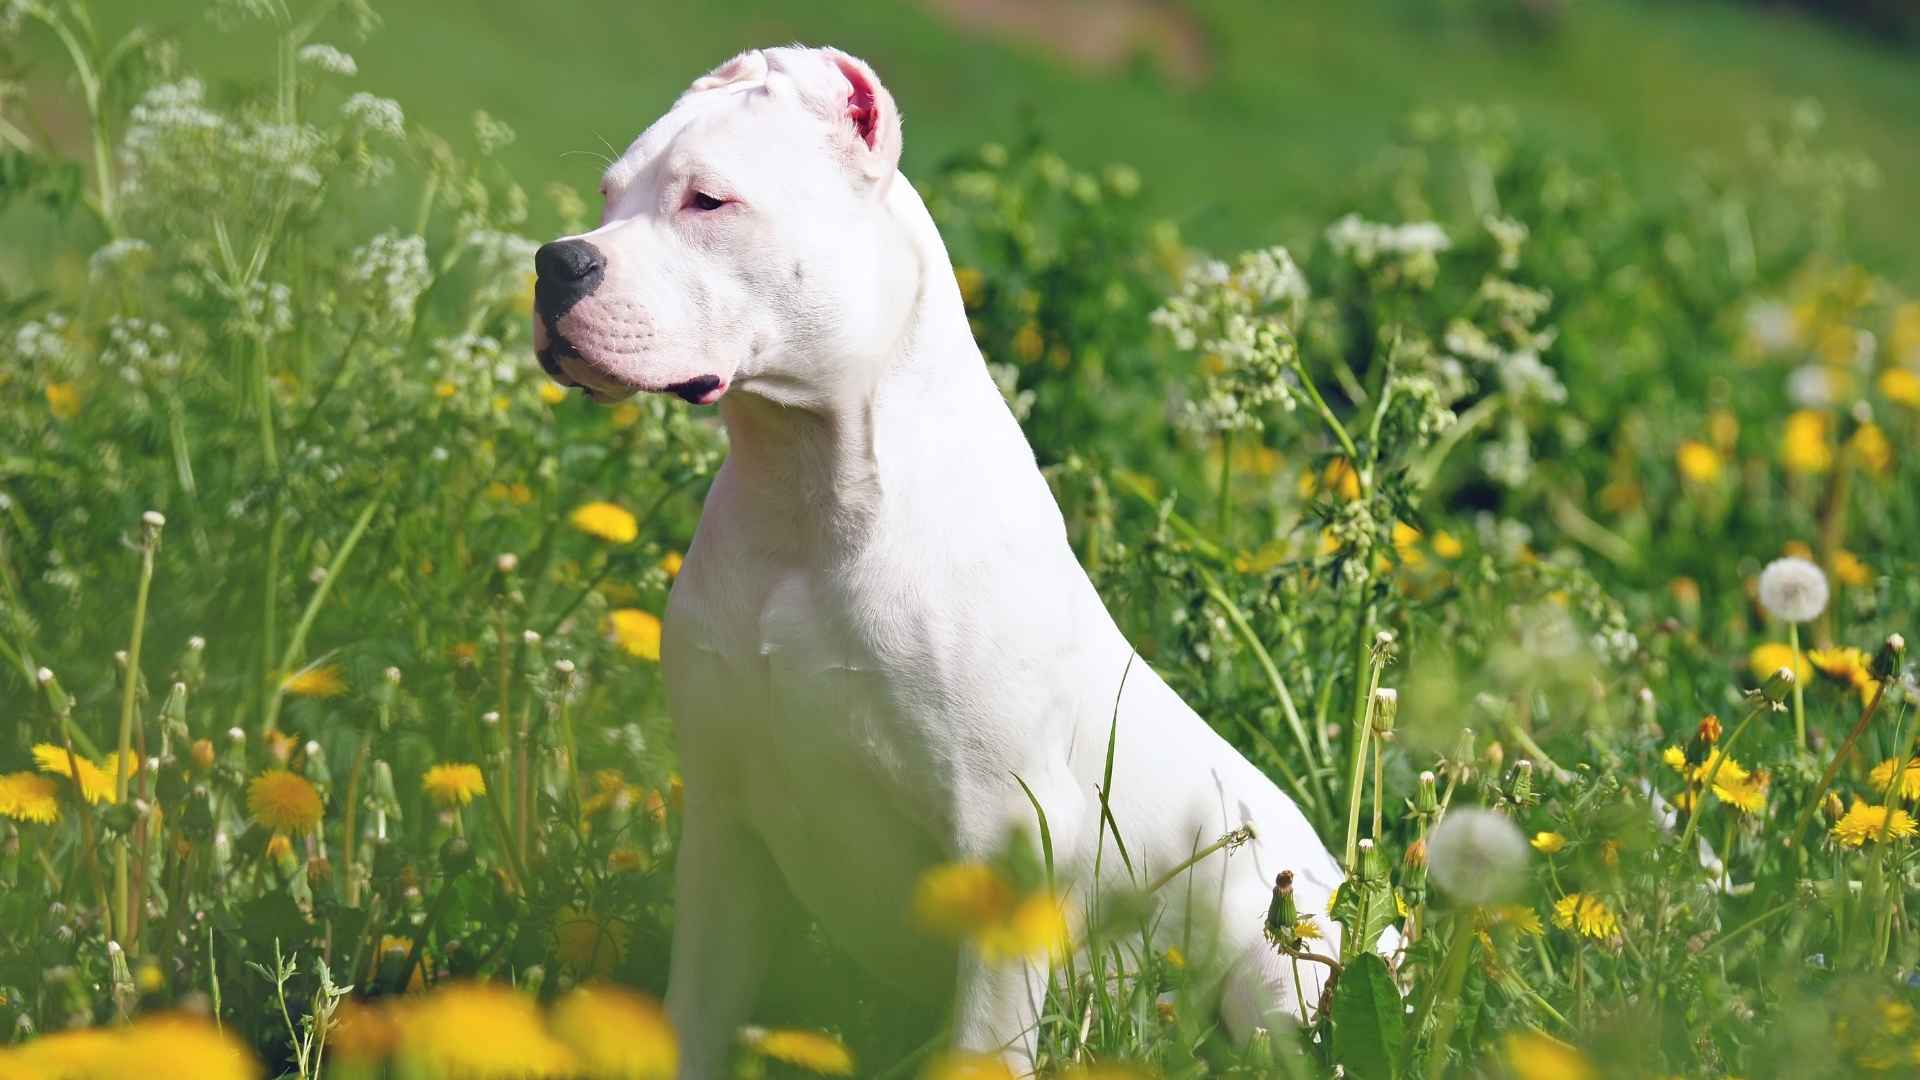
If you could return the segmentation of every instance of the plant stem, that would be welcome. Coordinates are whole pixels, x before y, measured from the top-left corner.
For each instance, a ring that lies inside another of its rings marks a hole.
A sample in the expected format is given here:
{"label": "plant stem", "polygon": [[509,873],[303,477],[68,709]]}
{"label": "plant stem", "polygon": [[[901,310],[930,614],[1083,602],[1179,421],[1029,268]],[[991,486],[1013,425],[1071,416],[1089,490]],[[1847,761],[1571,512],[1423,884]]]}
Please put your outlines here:
{"label": "plant stem", "polygon": [[1473,908],[1453,912],[1454,926],[1447,952],[1438,973],[1440,979],[1425,1001],[1412,1029],[1415,1034],[1421,1031],[1430,1017],[1436,1017],[1439,1025],[1429,1047],[1427,1074],[1430,1080],[1438,1080],[1445,1071],[1448,1047],[1458,1012],[1458,995],[1464,979],[1472,937]]}
{"label": "plant stem", "polygon": [[1793,657],[1793,669],[1794,679],[1792,688],[1796,743],[1800,749],[1809,749],[1805,722],[1802,680],[1799,676],[1805,665],[1800,648],[1798,624],[1789,622],[1789,642]]}
{"label": "plant stem", "polygon": [[[158,538],[156,526],[143,524],[142,562],[124,678],[116,758],[113,764],[116,804],[125,805],[129,794],[130,767],[134,764],[132,737],[143,637]],[[128,851],[131,835],[121,835],[115,842],[113,931],[122,948],[131,950],[134,943],[129,940],[130,919]],[[76,770],[73,775],[77,781],[80,774]]]}
{"label": "plant stem", "polygon": [[382,490],[369,499],[316,588],[290,638],[279,665],[280,675],[269,699],[263,730],[269,732],[276,730],[278,712],[284,696],[285,677],[304,649],[307,636],[320,609],[351,555],[364,535],[375,513],[383,502],[385,494]]}
{"label": "plant stem", "polygon": [[[1831,760],[1822,775],[1811,798],[1803,807],[1786,838],[1791,843],[1797,841],[1808,819],[1816,809],[1835,777],[1843,761],[1849,756],[1855,743],[1869,725],[1885,695],[1887,682],[1877,683],[1875,694],[1863,711],[1859,719]],[[1796,679],[1795,688],[1797,693],[1799,684]]]}
{"label": "plant stem", "polygon": [[1309,766],[1307,774],[1322,798],[1330,802],[1331,794],[1325,787],[1323,770],[1331,771],[1331,762],[1319,758],[1286,683],[1269,653],[1239,608],[1227,595],[1212,574],[1201,567],[1199,571],[1206,596],[1219,606],[1238,635],[1253,653]]}

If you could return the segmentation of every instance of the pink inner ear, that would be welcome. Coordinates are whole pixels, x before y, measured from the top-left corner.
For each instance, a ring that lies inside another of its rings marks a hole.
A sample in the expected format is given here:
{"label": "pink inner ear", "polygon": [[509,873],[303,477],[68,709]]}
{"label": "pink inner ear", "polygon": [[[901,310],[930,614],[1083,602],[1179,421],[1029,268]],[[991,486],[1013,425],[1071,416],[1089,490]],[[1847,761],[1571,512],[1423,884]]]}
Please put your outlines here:
{"label": "pink inner ear", "polygon": [[850,84],[850,90],[847,105],[849,118],[857,134],[870,149],[875,147],[879,117],[874,85],[865,72],[857,65],[844,58],[836,58],[837,65]]}

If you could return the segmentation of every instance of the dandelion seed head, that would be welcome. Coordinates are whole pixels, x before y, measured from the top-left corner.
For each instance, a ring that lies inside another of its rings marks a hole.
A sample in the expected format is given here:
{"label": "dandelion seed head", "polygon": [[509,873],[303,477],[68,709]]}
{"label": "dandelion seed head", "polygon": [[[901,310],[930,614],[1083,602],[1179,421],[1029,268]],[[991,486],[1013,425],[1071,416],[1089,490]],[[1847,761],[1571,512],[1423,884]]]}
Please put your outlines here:
{"label": "dandelion seed head", "polygon": [[1527,858],[1528,841],[1510,819],[1483,809],[1459,808],[1450,811],[1432,831],[1428,849],[1430,872],[1435,882],[1453,898],[1465,904],[1480,905],[1497,902],[1510,896],[1520,886]]}
{"label": "dandelion seed head", "polygon": [[1806,559],[1791,556],[1771,561],[1761,572],[1758,583],[1759,602],[1774,617],[1790,623],[1805,623],[1817,618],[1826,608],[1829,597],[1829,587],[1825,574],[1818,566]]}

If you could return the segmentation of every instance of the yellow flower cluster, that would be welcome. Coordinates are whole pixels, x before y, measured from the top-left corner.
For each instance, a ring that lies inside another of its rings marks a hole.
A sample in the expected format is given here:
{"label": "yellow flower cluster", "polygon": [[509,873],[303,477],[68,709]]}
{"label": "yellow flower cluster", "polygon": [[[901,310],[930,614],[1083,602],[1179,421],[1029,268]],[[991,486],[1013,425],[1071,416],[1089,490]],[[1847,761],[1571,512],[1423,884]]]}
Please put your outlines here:
{"label": "yellow flower cluster", "polygon": [[1568,894],[1555,904],[1553,910],[1553,921],[1556,926],[1596,940],[1607,940],[1619,933],[1618,919],[1604,901],[1591,894],[1575,892]]}
{"label": "yellow flower cluster", "polygon": [[1877,682],[1870,674],[1870,657],[1860,649],[1846,646],[1838,646],[1829,648],[1808,650],[1807,658],[1824,676],[1853,688],[1859,695],[1863,706],[1871,701],[1877,690]]}
{"label": "yellow flower cluster", "polygon": [[51,779],[29,772],[0,775],[0,816],[31,823],[50,824],[60,819],[56,785]]}
{"label": "yellow flower cluster", "polygon": [[1913,837],[1917,831],[1914,818],[1904,810],[1871,805],[1855,797],[1851,806],[1832,827],[1830,835],[1838,844],[1859,849],[1866,844],[1886,840],[1903,840]]}
{"label": "yellow flower cluster", "polygon": [[443,763],[432,766],[424,773],[422,784],[424,790],[436,805],[443,807],[464,806],[470,804],[474,797],[486,794],[487,790],[483,774],[478,766],[470,763]]}
{"label": "yellow flower cluster", "polygon": [[964,862],[940,865],[924,873],[915,887],[914,913],[921,926],[940,935],[968,940],[987,958],[1000,959],[1064,955],[1069,937],[1064,908],[1057,897],[1043,889],[1023,895],[999,869],[983,863]]}
{"label": "yellow flower cluster", "polygon": [[286,769],[272,769],[255,777],[248,785],[247,804],[251,815],[263,825],[278,832],[289,833],[304,833],[318,827],[324,812],[324,803],[316,787],[308,780]]}
{"label": "yellow flower cluster", "polygon": [[534,1000],[526,994],[494,984],[466,983],[444,987],[424,996],[391,998],[380,1006],[353,1005],[337,1015],[327,1042],[330,1058],[354,1070],[374,1073],[382,1063],[392,1062],[401,1075],[463,1077],[588,1077],[627,1080],[669,1080],[678,1070],[678,1044],[665,1014],[654,1000],[619,988],[594,984],[573,991],[558,1001],[544,1021]]}
{"label": "yellow flower cluster", "polygon": [[631,513],[615,504],[603,501],[596,501],[584,504],[575,509],[570,516],[570,522],[575,529],[610,543],[621,544],[632,542],[638,536],[638,522]]}
{"label": "yellow flower cluster", "polygon": [[787,1064],[819,1075],[850,1076],[854,1074],[855,1062],[852,1053],[838,1038],[826,1033],[799,1029],[773,1029],[748,1028],[743,1033],[743,1040],[748,1048],[765,1058]]}
{"label": "yellow flower cluster", "polygon": [[[99,763],[61,747],[42,743],[32,747],[32,754],[41,772],[74,780],[84,800],[91,804],[103,802],[113,803],[118,801],[116,788],[119,759],[117,753],[109,754]],[[130,776],[133,770],[133,763],[129,761],[123,771]]]}
{"label": "yellow flower cluster", "polygon": [[[1911,801],[1920,797],[1920,758],[1908,760],[1901,774],[1901,781],[1896,794],[1904,800]],[[1892,782],[1895,762],[1892,758],[1882,761],[1870,771],[1869,781],[1874,791],[1885,793]]]}
{"label": "yellow flower cluster", "polygon": [[113,1080],[137,1076],[147,1080],[255,1080],[263,1074],[258,1064],[238,1041],[200,1018],[165,1014],[141,1019],[125,1027],[88,1029],[51,1034],[11,1048],[0,1048],[0,1077],[57,1078],[64,1080]]}
{"label": "yellow flower cluster", "polygon": [[622,607],[609,612],[606,621],[606,634],[628,655],[641,659],[657,662],[660,658],[660,648],[662,636],[662,623],[658,617],[644,610]]}
{"label": "yellow flower cluster", "polygon": [[1677,746],[1669,746],[1663,754],[1665,763],[1686,778],[1690,785],[1702,785],[1710,774],[1713,778],[1714,795],[1721,801],[1746,814],[1754,814],[1765,808],[1771,776],[1764,770],[1748,770],[1735,759],[1727,757],[1722,764],[1720,751],[1711,751],[1706,760],[1689,769],[1684,750]]}

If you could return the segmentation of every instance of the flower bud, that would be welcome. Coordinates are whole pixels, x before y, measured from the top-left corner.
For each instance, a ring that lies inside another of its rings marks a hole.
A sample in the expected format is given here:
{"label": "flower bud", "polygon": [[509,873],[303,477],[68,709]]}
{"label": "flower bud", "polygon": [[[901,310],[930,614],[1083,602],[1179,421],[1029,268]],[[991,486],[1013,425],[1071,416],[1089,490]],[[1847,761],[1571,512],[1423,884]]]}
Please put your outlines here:
{"label": "flower bud", "polygon": [[1358,841],[1358,850],[1361,879],[1369,882],[1386,881],[1390,875],[1385,855],[1371,837]]}
{"label": "flower bud", "polygon": [[1884,682],[1892,679],[1898,671],[1901,659],[1906,649],[1906,642],[1900,633],[1892,633],[1886,638],[1881,647],[1877,650],[1870,666],[1869,672],[1876,680]]}
{"label": "flower bud", "polygon": [[1709,714],[1701,720],[1696,732],[1697,738],[1704,744],[1712,744],[1717,742],[1723,733],[1722,725],[1716,714]]}
{"label": "flower bud", "polygon": [[1763,686],[1762,691],[1767,701],[1777,709],[1784,708],[1784,703],[1790,695],[1796,680],[1794,673],[1791,668],[1781,667],[1768,677]]}
{"label": "flower bud", "polygon": [[1398,708],[1398,700],[1397,689],[1382,687],[1375,690],[1373,703],[1372,728],[1374,734],[1384,737],[1390,734],[1394,729]]}
{"label": "flower bud", "polygon": [[1822,799],[1821,811],[1829,826],[1839,821],[1845,815],[1845,808],[1838,794],[1829,790]]}
{"label": "flower bud", "polygon": [[1521,805],[1530,805],[1534,799],[1533,786],[1533,762],[1529,759],[1520,759],[1516,765],[1516,770],[1510,790],[1510,797],[1514,803]]}
{"label": "flower bud", "polygon": [[509,552],[497,555],[495,559],[495,566],[497,571],[502,574],[509,574],[516,570],[518,565],[518,558],[517,554]]}
{"label": "flower bud", "polygon": [[1269,941],[1289,948],[1295,941],[1299,916],[1293,888],[1293,874],[1290,870],[1280,872],[1276,877],[1266,921],[1265,931]]}
{"label": "flower bud", "polygon": [[1420,773],[1416,790],[1415,807],[1416,812],[1423,815],[1434,814],[1438,808],[1437,778],[1432,770],[1425,770]]}
{"label": "flower bud", "polygon": [[1403,854],[1403,863],[1406,867],[1424,869],[1428,860],[1428,845],[1426,839],[1421,838],[1414,841]]}

